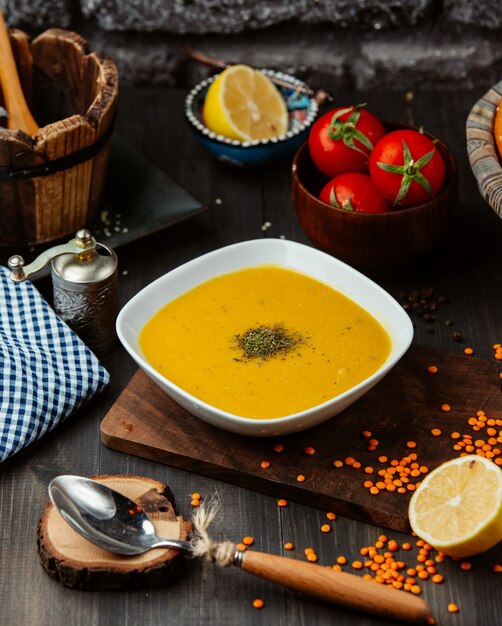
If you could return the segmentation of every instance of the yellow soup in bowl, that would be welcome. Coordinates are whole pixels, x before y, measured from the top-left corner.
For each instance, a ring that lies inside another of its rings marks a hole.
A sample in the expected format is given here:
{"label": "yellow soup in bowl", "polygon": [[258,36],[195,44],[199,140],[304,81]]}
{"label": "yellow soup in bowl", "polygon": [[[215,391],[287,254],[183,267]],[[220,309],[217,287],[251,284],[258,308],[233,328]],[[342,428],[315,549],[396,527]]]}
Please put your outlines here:
{"label": "yellow soup in bowl", "polygon": [[145,357],[154,368],[179,387],[201,400],[220,409],[242,417],[258,419],[280,418],[319,405],[353,387],[377,371],[389,355],[391,347],[390,336],[377,320],[352,300],[323,283],[298,272],[271,265],[251,268],[222,275],[203,283],[174,300],[161,309],[146,323],[140,334],[139,343]]}

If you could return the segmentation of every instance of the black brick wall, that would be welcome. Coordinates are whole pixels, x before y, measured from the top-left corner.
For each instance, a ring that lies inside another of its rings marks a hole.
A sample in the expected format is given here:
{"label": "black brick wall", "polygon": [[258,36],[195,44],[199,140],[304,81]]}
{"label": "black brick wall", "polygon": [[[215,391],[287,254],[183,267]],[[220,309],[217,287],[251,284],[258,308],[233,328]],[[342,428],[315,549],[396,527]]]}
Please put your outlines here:
{"label": "black brick wall", "polygon": [[95,49],[105,50],[117,63],[123,83],[191,85],[212,70],[186,60],[178,50],[183,46],[192,46],[231,62],[244,62],[261,67],[275,67],[295,74],[317,86],[322,85],[334,89],[344,87],[370,89],[382,87],[394,89],[423,88],[443,89],[465,87],[489,86],[502,78],[502,0],[273,0],[266,2],[262,0],[0,0],[9,25],[23,28],[34,35],[50,25],[70,28],[84,35]]}

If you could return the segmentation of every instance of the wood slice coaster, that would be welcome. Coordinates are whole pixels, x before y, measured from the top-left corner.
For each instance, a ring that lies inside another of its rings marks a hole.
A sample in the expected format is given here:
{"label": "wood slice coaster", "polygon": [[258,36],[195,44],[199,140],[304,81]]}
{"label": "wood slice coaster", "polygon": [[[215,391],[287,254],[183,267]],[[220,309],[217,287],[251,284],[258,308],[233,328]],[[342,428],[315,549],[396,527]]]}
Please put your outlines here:
{"label": "wood slice coaster", "polygon": [[[41,564],[47,574],[67,587],[83,590],[94,590],[136,588],[160,586],[170,581],[181,569],[184,559],[179,550],[162,548],[153,549],[141,555],[132,557],[116,555],[96,546],[79,535],[63,519],[52,503],[47,502],[38,526],[38,548]],[[93,478],[124,494],[139,505],[147,513],[160,537],[186,540],[191,529],[191,523],[176,515],[174,497],[168,486],[156,480],[142,476],[100,475]]]}

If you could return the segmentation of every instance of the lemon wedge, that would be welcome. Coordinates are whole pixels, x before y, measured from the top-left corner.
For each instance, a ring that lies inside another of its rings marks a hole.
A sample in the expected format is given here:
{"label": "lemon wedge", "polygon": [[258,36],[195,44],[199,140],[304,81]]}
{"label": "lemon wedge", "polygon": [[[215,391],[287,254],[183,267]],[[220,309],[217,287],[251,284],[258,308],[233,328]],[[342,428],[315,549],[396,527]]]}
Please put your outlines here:
{"label": "lemon wedge", "polygon": [[288,112],[283,98],[275,86],[266,75],[245,65],[240,64],[226,68],[210,86],[204,102],[203,111],[204,122],[209,129],[228,138],[243,141],[261,140],[280,136],[287,132],[288,126]]}
{"label": "lemon wedge", "polygon": [[502,540],[502,470],[490,460],[477,455],[467,455],[447,462],[441,465],[428,475],[414,493],[409,503],[409,521],[414,532],[421,538],[443,553],[455,557],[467,557],[486,551]]}

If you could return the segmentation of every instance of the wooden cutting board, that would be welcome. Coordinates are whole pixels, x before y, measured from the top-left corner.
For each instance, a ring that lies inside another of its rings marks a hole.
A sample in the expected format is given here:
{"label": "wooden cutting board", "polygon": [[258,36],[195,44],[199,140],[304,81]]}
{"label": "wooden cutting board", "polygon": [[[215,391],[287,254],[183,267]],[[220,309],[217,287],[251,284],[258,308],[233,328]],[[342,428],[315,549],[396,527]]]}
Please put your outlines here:
{"label": "wooden cutting board", "polygon": [[[487,437],[484,431],[474,432],[466,421],[481,409],[488,417],[502,418],[502,396],[498,364],[474,357],[462,356],[414,346],[382,381],[360,400],[338,416],[312,429],[275,439],[246,437],[220,430],[194,417],[178,405],[140,370],[135,374],[101,424],[101,440],[108,447],[252,489],[281,498],[302,503],[350,517],[405,532],[409,531],[407,508],[411,492],[401,493],[382,491],[376,496],[363,486],[365,480],[378,481],[377,471],[390,465],[378,460],[381,455],[400,460],[410,452],[417,453],[418,463],[431,469],[459,454],[453,447],[452,432],[469,433],[476,439]],[[340,468],[333,467],[333,460],[343,460],[349,456],[361,463],[361,469],[346,465]],[[374,451],[368,450],[368,439],[360,433],[368,429],[379,443]],[[437,365],[438,373],[432,374],[427,372],[427,365]],[[442,436],[431,436],[431,428],[441,428]],[[451,405],[450,413],[440,410],[443,403]],[[273,446],[279,443],[285,447],[282,452],[274,451]],[[264,469],[260,465],[263,460],[270,461],[270,468]],[[315,449],[315,454],[305,454],[307,445]],[[367,465],[376,469],[372,475],[365,473]],[[406,446],[409,441],[417,442],[412,450]],[[296,481],[299,474],[305,475],[305,482]]]}

